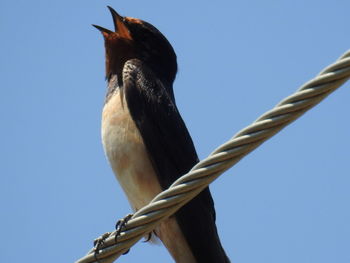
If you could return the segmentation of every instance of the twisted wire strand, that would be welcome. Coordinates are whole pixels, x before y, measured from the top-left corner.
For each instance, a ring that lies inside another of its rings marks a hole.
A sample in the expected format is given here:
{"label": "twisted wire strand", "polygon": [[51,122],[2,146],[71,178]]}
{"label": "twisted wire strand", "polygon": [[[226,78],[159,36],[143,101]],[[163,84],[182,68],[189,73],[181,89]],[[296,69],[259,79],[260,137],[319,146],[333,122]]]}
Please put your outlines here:
{"label": "twisted wire strand", "polygon": [[159,194],[146,206],[137,211],[128,222],[124,229],[117,238],[117,244],[115,240],[116,231],[112,232],[100,247],[97,255],[94,254],[94,249],[91,249],[87,255],[75,262],[78,263],[90,263],[94,262],[105,263],[111,263],[130,248],[134,244],[145,235],[153,230],[160,221],[170,216],[199,193],[220,175],[239,161],[245,156],[303,114],[316,105],[350,78],[350,49],[334,63],[323,70],[313,79],[302,86],[293,94],[289,96],[276,105],[273,109],[265,113],[249,126],[243,129],[227,142],[220,146],[205,159],[200,162],[193,167],[190,172],[176,180],[169,188]]}

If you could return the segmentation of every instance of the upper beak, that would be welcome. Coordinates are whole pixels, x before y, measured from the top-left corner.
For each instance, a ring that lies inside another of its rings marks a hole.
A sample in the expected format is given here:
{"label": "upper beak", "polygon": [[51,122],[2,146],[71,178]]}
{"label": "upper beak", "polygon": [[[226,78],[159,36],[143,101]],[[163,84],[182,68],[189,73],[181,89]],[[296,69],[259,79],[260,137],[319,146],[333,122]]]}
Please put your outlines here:
{"label": "upper beak", "polygon": [[108,6],[107,7],[109,10],[112,16],[114,24],[115,30],[115,32],[118,32],[118,28],[119,28],[121,24],[125,24],[123,22],[123,17],[118,14],[112,7]]}

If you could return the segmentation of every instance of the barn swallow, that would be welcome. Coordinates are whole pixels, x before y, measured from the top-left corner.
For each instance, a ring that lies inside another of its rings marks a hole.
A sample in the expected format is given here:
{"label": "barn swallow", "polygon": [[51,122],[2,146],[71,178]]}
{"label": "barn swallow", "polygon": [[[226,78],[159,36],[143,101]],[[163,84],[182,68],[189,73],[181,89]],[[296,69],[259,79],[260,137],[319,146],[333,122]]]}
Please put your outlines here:
{"label": "barn swallow", "polygon": [[[108,86],[102,116],[102,140],[104,149],[109,162],[130,203],[132,209],[136,211],[149,203],[157,194],[166,189],[178,178],[186,173],[199,161],[193,142],[176,106],[173,90],[173,84],[177,71],[177,58],[173,48],[163,34],[149,23],[138,19],[120,16],[113,8],[108,7],[112,15],[115,30],[113,31],[94,25],[102,34],[105,42],[106,76]],[[176,212],[174,216],[164,220],[155,228],[154,233],[163,243],[170,253],[175,261],[179,263],[206,262],[229,262],[221,243],[216,229],[214,204],[209,189],[207,187],[196,197]]]}

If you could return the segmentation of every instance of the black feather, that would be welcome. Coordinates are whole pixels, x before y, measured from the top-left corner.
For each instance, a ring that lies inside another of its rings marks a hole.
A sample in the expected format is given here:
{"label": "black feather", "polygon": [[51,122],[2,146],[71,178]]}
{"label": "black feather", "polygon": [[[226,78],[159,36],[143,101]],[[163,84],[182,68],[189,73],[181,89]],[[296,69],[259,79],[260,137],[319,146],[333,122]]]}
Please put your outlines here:
{"label": "black feather", "polygon": [[[198,161],[197,153],[189,133],[176,107],[172,91],[172,86],[165,86],[146,65],[139,60],[134,59],[127,61],[124,66],[123,73],[123,86],[129,111],[142,137],[157,175],[162,188],[166,189],[177,179],[189,171]],[[215,222],[215,213],[213,200],[208,187],[196,197],[178,211],[175,215],[178,223],[198,263],[199,262],[230,262],[222,247],[219,239]]]}

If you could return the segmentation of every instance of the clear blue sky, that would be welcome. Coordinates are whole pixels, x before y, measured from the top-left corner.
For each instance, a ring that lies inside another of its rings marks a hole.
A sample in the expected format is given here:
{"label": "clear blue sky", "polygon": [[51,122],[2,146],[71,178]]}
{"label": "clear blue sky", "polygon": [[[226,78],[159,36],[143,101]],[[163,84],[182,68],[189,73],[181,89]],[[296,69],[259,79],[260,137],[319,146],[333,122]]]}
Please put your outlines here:
{"label": "clear blue sky", "polygon": [[[100,141],[100,118],[106,84],[104,80],[104,51],[102,36],[91,24],[112,28],[112,21],[106,5],[112,5],[120,14],[140,18],[153,24],[164,33],[173,45],[178,55],[179,71],[175,85],[177,103],[191,133],[200,157],[204,158],[213,150],[335,60],[350,47],[350,2],[345,0],[329,1],[222,1],[75,1],[3,0],[0,4],[0,85],[1,89],[0,104],[0,150],[1,262],[72,262],[85,254],[90,248],[94,238],[113,228],[115,221],[131,211],[129,206],[106,161]],[[260,262],[273,263],[309,263],[350,262],[350,153],[350,126],[349,117],[350,83],[346,83],[326,100],[247,157],[212,184],[211,189],[216,203],[218,228],[225,248],[233,262],[246,263]],[[139,242],[127,255],[120,258],[119,262],[173,262],[164,248]]]}

